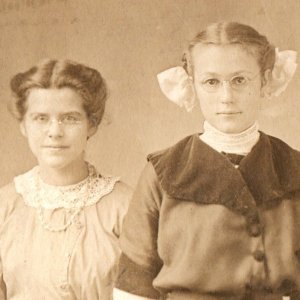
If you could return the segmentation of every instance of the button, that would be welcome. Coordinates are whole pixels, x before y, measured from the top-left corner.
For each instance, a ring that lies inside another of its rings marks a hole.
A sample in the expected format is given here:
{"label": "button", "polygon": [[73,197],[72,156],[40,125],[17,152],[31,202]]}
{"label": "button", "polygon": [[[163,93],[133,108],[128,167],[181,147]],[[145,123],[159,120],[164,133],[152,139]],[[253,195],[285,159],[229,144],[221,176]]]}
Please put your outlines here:
{"label": "button", "polygon": [[246,215],[247,214],[249,210],[249,206],[246,204],[244,204],[240,209],[240,211],[242,215]]}
{"label": "button", "polygon": [[258,262],[262,262],[264,260],[265,256],[264,252],[260,250],[257,250],[253,252],[253,255],[254,259],[258,261]]}
{"label": "button", "polygon": [[250,225],[249,223],[248,229],[249,235],[253,237],[259,237],[257,236],[261,235],[262,231],[260,224],[252,224]]}
{"label": "button", "polygon": [[263,290],[267,293],[273,293],[273,290],[270,284],[265,283],[263,286]]}
{"label": "button", "polygon": [[70,286],[66,283],[64,283],[60,285],[60,288],[63,290],[67,290],[69,287]]}
{"label": "button", "polygon": [[[284,279],[281,284],[278,290],[282,292],[284,295],[289,296],[292,292],[297,290],[297,285],[294,280]],[[299,299],[298,297],[297,299]]]}
{"label": "button", "polygon": [[82,229],[83,226],[79,221],[75,223],[76,225],[76,227],[78,230]]}
{"label": "button", "polygon": [[246,216],[248,224],[258,224],[260,223],[260,219],[258,213],[256,212],[253,212],[249,213],[249,215],[247,217]]}

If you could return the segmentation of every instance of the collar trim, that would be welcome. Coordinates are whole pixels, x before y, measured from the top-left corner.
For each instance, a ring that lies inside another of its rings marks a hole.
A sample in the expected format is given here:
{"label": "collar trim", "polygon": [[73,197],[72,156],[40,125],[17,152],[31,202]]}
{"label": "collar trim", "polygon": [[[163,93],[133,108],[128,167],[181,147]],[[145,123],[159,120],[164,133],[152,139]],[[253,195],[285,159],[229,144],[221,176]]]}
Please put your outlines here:
{"label": "collar trim", "polygon": [[21,194],[26,205],[34,208],[55,209],[62,208],[69,209],[80,208],[92,205],[98,202],[103,197],[113,191],[115,185],[120,179],[119,177],[109,176],[102,176],[93,165],[88,164],[90,172],[88,178],[85,179],[77,184],[65,186],[56,186],[43,183],[39,175],[39,166],[36,166],[32,169],[14,178],[14,181],[17,193]]}
{"label": "collar trim", "polygon": [[162,151],[149,155],[148,159],[153,165],[159,180],[163,188],[170,196],[180,200],[191,201],[208,204],[221,204],[230,208],[243,214],[249,214],[249,208],[254,208],[258,205],[263,205],[273,200],[278,200],[282,196],[300,189],[300,153],[287,145],[283,141],[260,132],[260,138],[252,150],[240,163],[239,169],[235,168],[228,159],[200,140],[198,134],[187,137],[172,147]]}

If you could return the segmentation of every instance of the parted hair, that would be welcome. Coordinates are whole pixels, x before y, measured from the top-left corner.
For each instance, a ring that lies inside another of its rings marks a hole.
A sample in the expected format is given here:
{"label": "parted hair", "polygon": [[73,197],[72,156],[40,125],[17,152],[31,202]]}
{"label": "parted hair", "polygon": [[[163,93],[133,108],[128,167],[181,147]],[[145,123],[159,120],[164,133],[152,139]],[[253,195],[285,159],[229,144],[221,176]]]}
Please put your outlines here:
{"label": "parted hair", "polygon": [[97,70],[82,64],[68,60],[59,60],[45,59],[37,65],[24,72],[16,74],[10,81],[10,85],[13,95],[12,100],[9,106],[10,110],[17,119],[21,121],[26,113],[26,100],[31,89],[38,88],[48,89],[53,88],[57,88],[58,89],[66,87],[71,88],[81,96],[83,100],[83,107],[87,114],[88,118],[93,125],[98,126],[102,119],[104,113],[107,96],[107,87],[105,81],[101,75]]}
{"label": "parted hair", "polygon": [[262,75],[268,69],[272,70],[275,62],[275,48],[264,35],[262,35],[252,27],[247,25],[235,22],[221,22],[217,23],[214,23],[210,25],[204,30],[197,34],[189,43],[188,50],[183,57],[184,67],[189,74],[192,74],[192,64],[191,53],[196,44],[207,44],[220,45],[237,44],[242,46],[247,51],[255,56],[260,67],[261,73]]}

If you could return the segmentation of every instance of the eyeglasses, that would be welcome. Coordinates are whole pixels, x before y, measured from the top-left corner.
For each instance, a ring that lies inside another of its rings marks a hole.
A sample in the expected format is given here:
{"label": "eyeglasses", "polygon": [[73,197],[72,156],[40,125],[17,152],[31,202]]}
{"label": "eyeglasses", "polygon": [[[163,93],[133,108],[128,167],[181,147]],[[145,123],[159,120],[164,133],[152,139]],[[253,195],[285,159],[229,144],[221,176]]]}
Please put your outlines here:
{"label": "eyeglasses", "polygon": [[247,88],[252,81],[255,80],[260,73],[258,73],[253,77],[251,78],[244,75],[236,75],[231,78],[231,79],[227,80],[223,80],[216,78],[208,78],[204,80],[200,81],[200,84],[203,89],[207,92],[212,93],[217,92],[222,88],[225,83],[229,84],[229,85],[233,90],[238,91],[242,91]]}
{"label": "eyeglasses", "polygon": [[76,113],[66,114],[63,115],[58,118],[50,118],[50,116],[46,114],[42,114],[38,113],[29,116],[29,120],[34,124],[38,126],[50,126],[55,120],[59,125],[68,126],[72,126],[79,125],[82,123],[83,119],[81,115]]}

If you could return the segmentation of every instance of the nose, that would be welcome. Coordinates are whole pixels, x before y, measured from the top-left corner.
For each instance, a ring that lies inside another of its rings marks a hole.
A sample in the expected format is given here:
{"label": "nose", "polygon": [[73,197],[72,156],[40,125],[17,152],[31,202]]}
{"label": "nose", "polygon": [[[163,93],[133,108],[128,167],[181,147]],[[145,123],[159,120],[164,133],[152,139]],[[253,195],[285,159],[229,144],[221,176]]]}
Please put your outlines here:
{"label": "nose", "polygon": [[49,122],[47,131],[48,137],[53,138],[58,138],[63,136],[63,132],[62,125],[58,120],[54,119],[50,120]]}
{"label": "nose", "polygon": [[222,103],[229,103],[233,102],[233,98],[232,89],[229,82],[227,81],[223,81],[222,84],[220,99]]}

